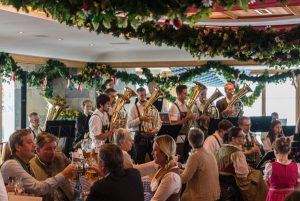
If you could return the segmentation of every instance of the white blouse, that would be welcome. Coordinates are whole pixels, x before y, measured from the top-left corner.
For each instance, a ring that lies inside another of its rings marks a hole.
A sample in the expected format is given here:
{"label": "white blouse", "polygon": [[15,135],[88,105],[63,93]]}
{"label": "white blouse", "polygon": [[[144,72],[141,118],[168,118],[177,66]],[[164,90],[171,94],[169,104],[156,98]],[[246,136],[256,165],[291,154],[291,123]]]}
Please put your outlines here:
{"label": "white blouse", "polygon": [[[169,172],[163,177],[159,185],[158,186],[158,182],[154,177],[151,182],[151,190],[153,191],[157,190],[151,200],[152,201],[163,201],[167,200],[172,194],[180,193],[179,192],[181,189],[181,180],[180,175],[173,172]],[[175,167],[173,168],[177,168],[179,167]]]}
{"label": "white blouse", "polygon": [[[271,177],[272,173],[272,166],[271,162],[268,162],[266,165],[264,170],[263,173],[264,180],[266,180],[266,181]],[[297,162],[298,172],[298,178],[297,180],[300,184],[300,164],[298,163]],[[292,161],[290,160],[287,162],[286,163],[278,161],[278,160],[275,161],[283,165],[289,165]]]}

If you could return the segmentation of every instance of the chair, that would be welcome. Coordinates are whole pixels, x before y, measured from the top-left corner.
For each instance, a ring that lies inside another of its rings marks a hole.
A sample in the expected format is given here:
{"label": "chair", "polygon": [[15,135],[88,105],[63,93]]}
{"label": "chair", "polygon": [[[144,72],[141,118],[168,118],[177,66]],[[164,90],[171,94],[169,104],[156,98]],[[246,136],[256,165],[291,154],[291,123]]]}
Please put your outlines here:
{"label": "chair", "polygon": [[1,157],[0,161],[0,165],[8,159],[11,154],[11,152],[9,144],[7,142],[3,142],[1,143],[0,144],[0,157]]}
{"label": "chair", "polygon": [[232,175],[228,175],[220,174],[219,177],[220,186],[221,190],[220,201],[243,201],[242,195],[240,193],[238,187],[236,183],[235,177]]}

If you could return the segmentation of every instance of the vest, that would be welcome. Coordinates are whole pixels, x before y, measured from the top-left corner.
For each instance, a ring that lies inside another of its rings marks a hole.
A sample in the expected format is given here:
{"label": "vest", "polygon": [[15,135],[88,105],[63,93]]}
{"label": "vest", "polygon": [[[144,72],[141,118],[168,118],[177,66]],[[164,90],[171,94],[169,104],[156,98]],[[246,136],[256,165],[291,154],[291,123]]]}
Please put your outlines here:
{"label": "vest", "polygon": [[[167,201],[178,201],[180,200],[180,196],[181,190],[179,192],[171,195],[165,200]],[[165,172],[165,174],[170,173],[168,172],[173,172],[179,175],[180,175],[180,169],[178,168],[174,168],[170,170]],[[162,176],[160,182],[159,180],[159,185],[161,181],[164,176]]]}
{"label": "vest", "polygon": [[[55,154],[55,159],[54,157],[53,165],[49,168],[50,167],[45,168],[44,166],[36,156],[32,159],[31,158],[30,165],[33,170],[34,170],[35,174],[37,180],[42,181],[54,176],[61,172],[69,163],[69,162],[66,157],[61,153],[59,152]],[[47,194],[43,197],[43,201],[54,201],[63,199],[66,201],[73,201],[74,197],[74,192],[68,180],[65,180],[64,182],[60,184],[57,188],[52,190]]]}
{"label": "vest", "polygon": [[235,170],[233,164],[233,163],[231,160],[231,155],[236,152],[241,150],[238,149],[238,148],[231,146],[224,146],[220,148],[216,155],[217,164],[218,164],[219,173],[227,173],[235,175]]}

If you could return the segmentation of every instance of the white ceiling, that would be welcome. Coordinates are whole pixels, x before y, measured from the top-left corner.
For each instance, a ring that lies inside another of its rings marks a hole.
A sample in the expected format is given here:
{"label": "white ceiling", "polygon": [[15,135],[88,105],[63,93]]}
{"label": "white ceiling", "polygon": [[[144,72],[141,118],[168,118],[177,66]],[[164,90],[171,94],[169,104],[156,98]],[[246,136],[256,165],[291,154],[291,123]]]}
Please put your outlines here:
{"label": "white ceiling", "polygon": [[[70,27],[51,20],[47,20],[26,15],[0,10],[0,51],[11,53],[27,55],[80,61],[97,62],[111,62],[144,61],[177,61],[194,60],[190,54],[183,50],[176,48],[172,48],[165,46],[160,47],[152,45],[146,45],[136,39],[126,40],[123,38],[117,38],[110,35],[102,34],[98,35],[85,29],[80,30],[74,27]],[[19,34],[20,31],[25,33]],[[63,38],[60,42],[59,38]],[[95,46],[90,46],[91,43]]]}

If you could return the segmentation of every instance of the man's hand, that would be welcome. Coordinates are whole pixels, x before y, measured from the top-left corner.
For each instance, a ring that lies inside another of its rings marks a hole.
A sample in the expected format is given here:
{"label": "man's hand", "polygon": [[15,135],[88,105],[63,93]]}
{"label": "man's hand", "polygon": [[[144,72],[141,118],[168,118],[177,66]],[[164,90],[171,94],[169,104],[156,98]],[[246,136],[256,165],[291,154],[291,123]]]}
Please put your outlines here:
{"label": "man's hand", "polygon": [[224,110],[223,113],[229,115],[233,114],[233,109],[232,108],[228,108]]}
{"label": "man's hand", "polygon": [[147,116],[141,116],[139,117],[140,121],[149,122],[151,118]]}
{"label": "man's hand", "polygon": [[158,129],[157,128],[154,128],[150,129],[147,133],[147,135],[154,136],[155,136],[155,135],[158,131]]}
{"label": "man's hand", "polygon": [[61,172],[65,178],[70,177],[76,173],[76,166],[74,164],[70,164]]}
{"label": "man's hand", "polygon": [[191,120],[194,118],[194,114],[190,111],[189,112],[188,110],[187,115],[185,118],[186,121]]}

